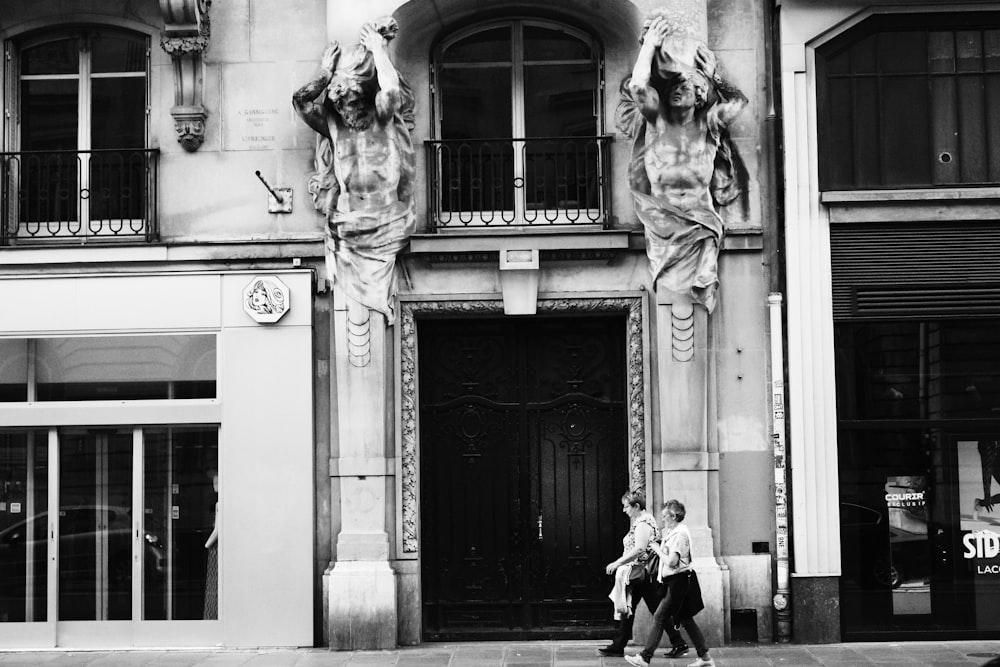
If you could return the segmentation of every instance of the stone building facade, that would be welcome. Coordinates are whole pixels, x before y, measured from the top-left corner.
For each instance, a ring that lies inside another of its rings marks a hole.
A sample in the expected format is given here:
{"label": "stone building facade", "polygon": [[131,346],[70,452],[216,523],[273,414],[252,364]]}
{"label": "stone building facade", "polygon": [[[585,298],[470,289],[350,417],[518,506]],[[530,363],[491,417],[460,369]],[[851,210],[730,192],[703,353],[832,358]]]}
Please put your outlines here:
{"label": "stone building facade", "polygon": [[[633,139],[616,124],[621,82],[634,72],[644,20],[661,6],[647,1],[530,3],[457,0],[351,3],[334,0],[41,1],[5,3],[0,29],[6,52],[0,292],[8,307],[0,323],[0,443],[3,447],[2,556],[19,575],[3,592],[0,646],[326,645],[340,649],[383,648],[448,638],[606,638],[612,625],[605,564],[618,556],[626,524],[619,498],[628,488],[643,488],[653,510],[670,497],[684,501],[706,608],[700,619],[711,644],[788,636],[788,615],[774,611],[771,597],[789,593],[781,384],[781,291],[772,69],[773,11],[749,0],[672,2],[671,19],[715,53],[716,75],[747,97],[725,140],[741,158],[740,196],[718,210],[724,223],[714,309],[652,276],[646,238],[629,186]],[[327,273],[329,211],[314,207],[317,135],[295,112],[292,95],[315,76],[325,44],[337,40],[346,59],[363,26],[384,16],[396,21],[388,56],[412,92],[412,232],[394,259],[386,312],[366,306]],[[809,563],[816,546],[809,537],[796,561]],[[836,576],[834,563],[802,572]],[[796,632],[810,633],[812,620],[796,617]],[[807,500],[816,492],[808,478],[799,483]]]}

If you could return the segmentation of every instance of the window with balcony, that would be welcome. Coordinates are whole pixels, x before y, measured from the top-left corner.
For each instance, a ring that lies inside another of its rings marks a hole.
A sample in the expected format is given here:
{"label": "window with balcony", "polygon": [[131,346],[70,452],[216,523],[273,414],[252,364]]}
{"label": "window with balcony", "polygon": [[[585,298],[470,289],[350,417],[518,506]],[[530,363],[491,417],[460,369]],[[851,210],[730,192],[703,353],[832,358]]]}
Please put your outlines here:
{"label": "window with balcony", "polygon": [[109,28],[97,27],[32,35],[6,44],[9,88],[7,99],[7,152],[2,153],[2,244],[61,241],[82,242],[106,239],[131,240],[155,238],[155,188],[156,152],[147,148],[149,38],[143,34]]}
{"label": "window with balcony", "polygon": [[843,190],[993,186],[1000,184],[1000,13],[956,12],[907,16],[889,14],[871,18],[817,50],[818,130],[821,154],[820,181],[822,191]]}
{"label": "window with balcony", "polygon": [[437,231],[478,228],[598,226],[607,221],[607,138],[602,136],[603,124],[601,114],[602,63],[597,43],[585,33],[554,23],[524,19],[493,22],[463,30],[444,39],[435,51],[434,91],[436,140],[427,142],[430,219]]}

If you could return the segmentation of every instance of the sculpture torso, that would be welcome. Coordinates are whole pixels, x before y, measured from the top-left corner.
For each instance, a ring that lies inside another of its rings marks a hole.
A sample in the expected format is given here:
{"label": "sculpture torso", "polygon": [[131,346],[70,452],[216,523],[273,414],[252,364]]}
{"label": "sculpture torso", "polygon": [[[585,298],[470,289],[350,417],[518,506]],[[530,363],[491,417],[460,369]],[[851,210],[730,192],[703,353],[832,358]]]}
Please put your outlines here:
{"label": "sculpture torso", "polygon": [[684,124],[672,124],[660,117],[654,129],[651,125],[647,134],[644,161],[652,195],[664,199],[673,205],[686,210],[701,208],[713,208],[709,186],[713,175],[715,158],[718,147],[709,137],[704,120],[697,117],[691,122]]}
{"label": "sculpture torso", "polygon": [[379,209],[396,202],[401,170],[399,151],[386,126],[376,121],[372,126],[364,130],[355,130],[335,121],[330,123],[332,136],[334,140],[334,167],[340,186],[337,210],[342,213],[346,213]]}

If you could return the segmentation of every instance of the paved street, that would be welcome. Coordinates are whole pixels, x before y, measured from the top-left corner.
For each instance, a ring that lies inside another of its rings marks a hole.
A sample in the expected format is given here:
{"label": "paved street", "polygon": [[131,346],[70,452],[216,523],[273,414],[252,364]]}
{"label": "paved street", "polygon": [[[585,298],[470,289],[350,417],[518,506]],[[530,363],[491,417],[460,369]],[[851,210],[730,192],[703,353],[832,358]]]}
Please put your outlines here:
{"label": "paved street", "polygon": [[[272,667],[306,667],[315,665],[345,667],[628,667],[622,658],[600,658],[595,649],[607,643],[594,641],[553,641],[549,642],[500,642],[433,644],[388,651],[333,652],[321,649],[167,650],[73,651],[0,651],[0,666],[117,666],[150,665],[176,667],[235,667],[239,666]],[[958,641],[954,642],[862,643],[824,645],[778,645],[736,646],[712,649],[717,665],[748,667],[823,665],[843,667],[858,665],[933,665],[938,666],[981,665],[991,658],[1000,655],[1000,641]],[[695,658],[692,652],[687,657],[671,660],[662,658],[659,651],[652,664],[661,667],[684,667]],[[629,653],[636,652],[638,647],[630,647]]]}

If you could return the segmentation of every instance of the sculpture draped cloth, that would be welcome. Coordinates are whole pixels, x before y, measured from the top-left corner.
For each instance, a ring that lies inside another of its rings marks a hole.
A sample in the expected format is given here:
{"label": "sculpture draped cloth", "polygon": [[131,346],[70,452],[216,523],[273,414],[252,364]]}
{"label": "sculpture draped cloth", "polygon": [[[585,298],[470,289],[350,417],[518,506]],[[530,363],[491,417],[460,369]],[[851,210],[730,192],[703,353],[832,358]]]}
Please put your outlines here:
{"label": "sculpture draped cloth", "polygon": [[[416,160],[405,114],[413,112],[411,106],[394,116],[387,127],[399,161],[399,179],[395,199],[372,194],[361,210],[341,210],[355,207],[338,207],[338,199],[349,195],[342,193],[335,173],[331,140],[321,136],[317,138],[315,172],[310,178],[308,188],[317,209],[327,214],[325,234],[326,264],[329,279],[340,286],[348,296],[366,307],[384,314],[390,325],[395,321],[395,313],[392,305],[397,291],[395,270],[396,256],[406,245],[415,228],[416,220],[413,192],[415,178]],[[330,122],[331,137],[337,138],[338,127]]]}
{"label": "sculpture draped cloth", "polygon": [[711,206],[693,209],[681,209],[668,202],[665,198],[652,195],[645,164],[646,138],[646,123],[640,123],[635,136],[628,174],[629,189],[632,196],[635,211],[645,230],[646,251],[654,284],[659,278],[661,284],[668,289],[688,296],[711,312],[715,307],[718,284],[718,256],[724,234],[723,220]]}

